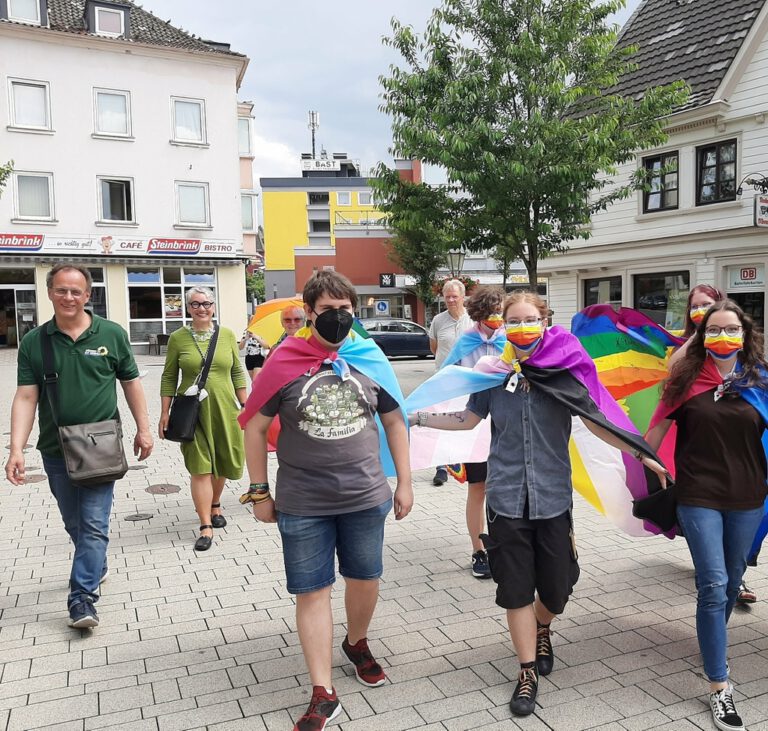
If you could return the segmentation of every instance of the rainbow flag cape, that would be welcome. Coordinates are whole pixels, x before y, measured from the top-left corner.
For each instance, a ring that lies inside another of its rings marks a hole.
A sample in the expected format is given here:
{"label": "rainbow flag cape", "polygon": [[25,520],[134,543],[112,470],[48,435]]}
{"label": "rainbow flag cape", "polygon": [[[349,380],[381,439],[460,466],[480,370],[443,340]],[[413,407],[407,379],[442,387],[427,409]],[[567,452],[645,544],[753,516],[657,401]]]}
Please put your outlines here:
{"label": "rainbow flag cape", "polygon": [[[594,363],[573,335],[559,327],[553,327],[545,333],[540,346],[529,359],[521,363],[511,362],[508,347],[500,358],[483,358],[472,370],[458,366],[449,366],[441,370],[415,390],[405,401],[409,413],[419,410],[432,410],[432,404],[502,385],[517,367],[532,385],[545,391],[575,414],[600,425],[627,444],[656,459],[656,455],[645,442],[623,410],[599,381]],[[606,444],[589,431],[578,419],[574,419],[570,449],[573,485],[593,507],[630,535],[658,534],[658,528],[635,518],[631,515],[632,499],[643,497],[656,487],[654,475],[646,471],[632,456]],[[410,454],[421,451],[423,434],[438,431],[413,427]],[[462,454],[460,450],[469,451],[475,445],[458,443],[453,461],[484,461],[473,456]],[[439,432],[439,434],[464,434],[468,432]]]}
{"label": "rainbow flag cape", "polygon": [[668,372],[667,363],[669,355],[684,343],[684,339],[675,336],[641,313],[630,308],[622,308],[616,312],[610,305],[592,305],[576,314],[572,320],[571,331],[578,339],[595,364],[600,381],[624,410],[640,433],[646,432],[661,395],[661,385]]}

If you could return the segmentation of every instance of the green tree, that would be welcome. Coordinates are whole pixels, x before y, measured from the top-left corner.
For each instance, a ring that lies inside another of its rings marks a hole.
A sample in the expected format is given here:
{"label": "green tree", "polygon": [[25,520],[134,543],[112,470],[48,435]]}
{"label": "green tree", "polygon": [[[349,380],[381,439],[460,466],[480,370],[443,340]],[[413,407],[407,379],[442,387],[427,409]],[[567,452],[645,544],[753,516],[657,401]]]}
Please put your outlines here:
{"label": "green tree", "polygon": [[453,199],[447,189],[421,183],[415,184],[401,179],[397,171],[386,167],[382,163],[371,183],[377,208],[388,215],[388,227],[393,234],[390,240],[390,259],[414,278],[415,282],[411,289],[429,311],[435,298],[433,289],[437,270],[446,264],[446,252],[461,245],[461,234],[457,224],[460,219],[461,202]]}
{"label": "green tree", "polygon": [[246,271],[246,287],[248,300],[257,299],[259,303],[264,302],[265,300],[265,288],[264,271],[256,271],[252,274],[248,274]]}
{"label": "green tree", "polygon": [[3,189],[7,183],[7,181],[13,171],[13,167],[14,163],[12,159],[9,162],[4,165],[0,164],[0,196],[2,193]]}
{"label": "green tree", "polygon": [[472,203],[477,226],[471,248],[485,248],[524,262],[531,284],[537,282],[538,261],[552,252],[565,250],[568,240],[589,238],[588,224],[593,213],[630,194],[644,183],[642,171],[621,182],[616,180],[618,166],[635,158],[636,151],[661,145],[665,139],[663,118],[684,102],[688,92],[683,82],[649,89],[637,100],[614,92],[620,79],[635,69],[630,59],[636,48],[617,46],[617,27],[605,24],[609,15],[624,6],[624,0],[476,0],[445,0],[433,14],[422,37],[393,18],[393,35],[384,41],[401,53],[405,68],[393,65],[388,76],[382,76],[383,108],[392,118],[394,151],[402,157],[415,157],[445,169],[449,182],[462,190]]}

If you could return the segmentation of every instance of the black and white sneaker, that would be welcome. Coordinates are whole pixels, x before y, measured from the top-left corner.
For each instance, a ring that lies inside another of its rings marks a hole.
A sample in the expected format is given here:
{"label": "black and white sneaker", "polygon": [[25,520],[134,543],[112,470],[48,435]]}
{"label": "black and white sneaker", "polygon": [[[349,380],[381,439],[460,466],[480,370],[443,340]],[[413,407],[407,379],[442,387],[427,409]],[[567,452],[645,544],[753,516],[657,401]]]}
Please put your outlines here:
{"label": "black and white sneaker", "polygon": [[714,722],[718,729],[725,731],[746,731],[742,721],[735,708],[732,689],[730,686],[710,694],[709,699]]}
{"label": "black and white sneaker", "polygon": [[491,573],[487,555],[484,550],[479,550],[474,553],[471,558],[472,570],[472,575],[479,579],[487,579],[491,578]]}
{"label": "black and white sneaker", "polygon": [[93,603],[90,600],[86,599],[83,601],[73,604],[69,611],[70,616],[68,626],[79,629],[86,629],[93,628],[99,625],[99,619]]}

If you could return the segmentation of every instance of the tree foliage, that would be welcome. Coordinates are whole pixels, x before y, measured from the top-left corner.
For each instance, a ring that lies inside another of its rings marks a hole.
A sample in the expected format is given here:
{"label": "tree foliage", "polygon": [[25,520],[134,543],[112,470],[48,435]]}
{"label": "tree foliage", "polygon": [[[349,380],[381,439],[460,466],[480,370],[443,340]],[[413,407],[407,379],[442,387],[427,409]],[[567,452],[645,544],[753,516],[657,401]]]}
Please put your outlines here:
{"label": "tree foliage", "polygon": [[388,214],[388,227],[393,233],[390,243],[390,258],[406,272],[414,277],[415,283],[412,288],[415,295],[429,308],[434,300],[433,287],[437,270],[446,264],[446,254],[450,249],[461,247],[462,235],[458,225],[462,203],[451,197],[449,190],[420,183],[416,184],[401,179],[397,171],[380,165],[371,183],[378,209]]}
{"label": "tree foliage", "polygon": [[265,280],[263,271],[256,271],[252,274],[248,274],[246,271],[246,287],[248,300],[253,300],[255,297],[260,303],[265,301]]}
{"label": "tree foliage", "polygon": [[476,249],[492,249],[496,259],[521,259],[535,284],[539,260],[554,251],[563,251],[570,240],[589,237],[588,223],[592,214],[629,195],[644,183],[641,172],[622,182],[614,179],[620,164],[633,160],[637,151],[664,143],[663,118],[684,102],[688,91],[682,82],[646,90],[641,99],[623,97],[613,91],[622,76],[635,70],[630,60],[635,48],[616,46],[617,30],[606,24],[608,16],[624,6],[624,0],[445,0],[433,13],[422,37],[393,18],[391,37],[384,40],[401,54],[405,67],[392,66],[388,76],[382,76],[383,110],[392,117],[394,153],[445,168],[449,182],[465,192],[471,204],[463,222],[470,225],[469,245]]}
{"label": "tree foliage", "polygon": [[0,196],[2,193],[3,189],[7,183],[7,181],[11,174],[13,170],[14,161],[13,163],[13,159],[4,165],[0,163]]}

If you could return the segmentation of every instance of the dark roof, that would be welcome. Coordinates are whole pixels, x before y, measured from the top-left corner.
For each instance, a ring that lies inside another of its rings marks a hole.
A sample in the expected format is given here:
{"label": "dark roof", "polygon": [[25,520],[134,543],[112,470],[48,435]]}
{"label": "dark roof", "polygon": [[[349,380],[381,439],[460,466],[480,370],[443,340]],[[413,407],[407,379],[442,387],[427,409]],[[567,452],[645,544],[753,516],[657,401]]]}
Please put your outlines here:
{"label": "dark roof", "polygon": [[704,105],[710,102],[751,29],[766,0],[644,0],[622,30],[617,46],[637,45],[638,50],[631,60],[639,66],[636,71],[624,77],[612,91],[639,99],[649,87],[668,84],[680,79],[686,80],[692,90],[688,102],[676,111],[681,111]]}
{"label": "dark roof", "polygon": [[[225,49],[225,44],[204,41],[193,34],[172,25],[170,21],[162,20],[140,6],[128,0],[122,0],[113,3],[108,0],[99,0],[99,4],[113,4],[124,7],[130,7],[130,41],[146,44],[216,54],[242,57],[243,55]],[[53,30],[82,35],[87,34],[84,17],[86,0],[47,0],[49,28]],[[118,41],[125,42],[124,38]]]}

